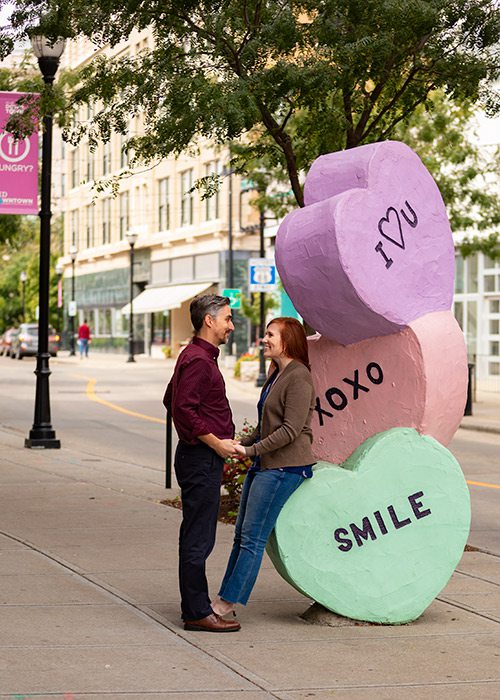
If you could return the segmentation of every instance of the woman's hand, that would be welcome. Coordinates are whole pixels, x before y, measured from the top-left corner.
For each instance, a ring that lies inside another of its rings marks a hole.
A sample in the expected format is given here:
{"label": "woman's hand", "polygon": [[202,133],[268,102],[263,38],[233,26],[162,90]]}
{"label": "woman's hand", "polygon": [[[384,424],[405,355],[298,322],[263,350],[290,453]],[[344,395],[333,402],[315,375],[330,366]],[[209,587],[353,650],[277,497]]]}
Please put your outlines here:
{"label": "woman's hand", "polygon": [[246,452],[245,447],[239,444],[235,444],[234,447],[234,449],[237,454],[237,456],[242,457],[246,457]]}

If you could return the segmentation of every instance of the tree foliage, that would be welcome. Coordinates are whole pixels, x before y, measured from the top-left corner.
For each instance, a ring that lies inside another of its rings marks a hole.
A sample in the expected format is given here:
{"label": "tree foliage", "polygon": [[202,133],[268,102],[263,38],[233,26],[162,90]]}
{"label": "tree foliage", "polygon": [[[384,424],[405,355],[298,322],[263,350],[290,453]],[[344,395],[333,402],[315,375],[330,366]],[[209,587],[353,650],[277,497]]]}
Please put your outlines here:
{"label": "tree foliage", "polygon": [[432,108],[427,112],[423,105],[418,107],[408,120],[398,126],[394,136],[415,150],[434,177],[445,201],[452,230],[456,232],[480,232],[462,239],[459,248],[465,257],[478,250],[493,258],[500,257],[500,247],[498,243],[498,230],[500,223],[500,197],[498,187],[498,174],[500,170],[500,148],[488,149],[480,148],[476,128],[475,111],[473,105],[466,101],[451,101],[439,93],[433,96]]}
{"label": "tree foliage", "polygon": [[[100,52],[82,68],[70,93],[69,112],[89,103],[97,105],[92,120],[69,123],[66,136],[73,144],[85,137],[91,148],[115,131],[128,135],[130,118],[139,115],[144,124],[144,134],[130,137],[126,145],[137,163],[150,163],[193,147],[202,136],[223,144],[238,141],[237,166],[249,172],[256,161],[269,172],[285,172],[295,203],[303,206],[302,176],[317,155],[405,134],[413,144],[412,131],[401,129],[415,117],[423,124],[432,120],[443,94],[449,104],[481,105],[490,116],[499,111],[500,100],[492,85],[499,75],[499,41],[500,17],[494,0],[247,0],[17,0],[11,24],[18,35],[39,28],[48,36],[88,37],[98,49],[108,44],[116,47],[134,31],[151,27],[154,44],[110,57]],[[428,161],[439,174],[453,218],[467,219],[450,200],[457,202],[467,184],[452,183],[442,162],[428,154]],[[452,170],[458,165],[453,142],[440,136],[436,140],[452,160]],[[413,126],[424,138],[422,152],[426,150],[425,127]],[[478,190],[473,208],[482,207]]]}

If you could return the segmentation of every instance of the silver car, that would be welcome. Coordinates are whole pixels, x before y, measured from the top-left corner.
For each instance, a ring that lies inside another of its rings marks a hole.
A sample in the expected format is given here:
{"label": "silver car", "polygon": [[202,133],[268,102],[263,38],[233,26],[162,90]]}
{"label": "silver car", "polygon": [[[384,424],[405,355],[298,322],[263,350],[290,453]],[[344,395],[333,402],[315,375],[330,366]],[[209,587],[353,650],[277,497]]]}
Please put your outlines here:
{"label": "silver car", "polygon": [[[38,348],[38,324],[34,323],[22,323],[12,338],[12,345],[10,355],[12,358],[21,359],[26,356],[33,356],[37,354]],[[48,349],[51,356],[56,357],[60,344],[60,337],[52,327],[49,327],[49,338]]]}

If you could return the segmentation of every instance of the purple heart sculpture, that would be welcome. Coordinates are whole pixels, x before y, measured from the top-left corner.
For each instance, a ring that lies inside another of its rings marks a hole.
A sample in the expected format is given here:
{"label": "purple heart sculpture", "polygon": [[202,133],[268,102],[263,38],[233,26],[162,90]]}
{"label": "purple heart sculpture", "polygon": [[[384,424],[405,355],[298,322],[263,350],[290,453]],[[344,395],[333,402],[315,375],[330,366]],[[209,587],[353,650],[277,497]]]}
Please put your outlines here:
{"label": "purple heart sculpture", "polygon": [[296,309],[311,326],[323,335],[344,345],[400,331],[417,318],[431,312],[449,310],[452,305],[454,273],[454,245],[444,203],[434,180],[417,155],[402,142],[386,141],[319,157],[314,162],[306,178],[305,189],[306,206],[287,215],[279,229],[276,242],[276,263],[282,282]]}

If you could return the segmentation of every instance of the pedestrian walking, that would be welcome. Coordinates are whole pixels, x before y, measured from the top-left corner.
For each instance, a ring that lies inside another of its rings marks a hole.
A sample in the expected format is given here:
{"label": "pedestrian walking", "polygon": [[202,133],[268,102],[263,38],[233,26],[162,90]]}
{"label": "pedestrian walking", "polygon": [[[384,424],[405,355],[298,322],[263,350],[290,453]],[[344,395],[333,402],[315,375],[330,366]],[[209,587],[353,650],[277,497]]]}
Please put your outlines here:
{"label": "pedestrian walking", "polygon": [[80,359],[82,359],[84,355],[88,359],[88,353],[91,334],[90,333],[90,329],[88,325],[87,319],[85,319],[83,323],[79,326],[78,333],[78,339],[80,355]]}
{"label": "pedestrian walking", "polygon": [[234,611],[235,604],[246,605],[258,575],[267,541],[281,510],[288,499],[304,480],[311,477],[313,464],[311,420],[314,406],[314,389],[310,371],[306,334],[301,324],[294,318],[282,317],[273,320],[268,324],[264,340],[264,355],[271,360],[270,374],[262,389],[258,405],[258,424],[253,433],[236,445],[237,454],[254,459],[244,482],[235,529],[234,542],[220,590],[212,605],[214,612],[222,616]]}
{"label": "pedestrian walking", "polygon": [[234,429],[231,410],[226,396],[224,380],[218,367],[219,346],[226,343],[234,328],[229,298],[211,294],[194,298],[189,306],[194,333],[193,339],[180,354],[163,400],[165,406],[172,416],[179,439],[174,462],[176,477],[181,490],[182,514],[179,542],[179,582],[181,597],[181,610],[185,629],[214,632],[231,632],[241,629],[237,620],[226,621],[212,610],[206,576],[206,561],[214,547],[224,460],[235,454]]}

